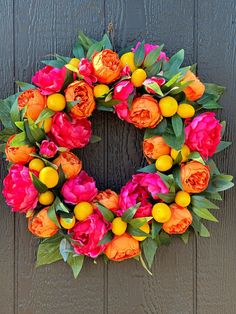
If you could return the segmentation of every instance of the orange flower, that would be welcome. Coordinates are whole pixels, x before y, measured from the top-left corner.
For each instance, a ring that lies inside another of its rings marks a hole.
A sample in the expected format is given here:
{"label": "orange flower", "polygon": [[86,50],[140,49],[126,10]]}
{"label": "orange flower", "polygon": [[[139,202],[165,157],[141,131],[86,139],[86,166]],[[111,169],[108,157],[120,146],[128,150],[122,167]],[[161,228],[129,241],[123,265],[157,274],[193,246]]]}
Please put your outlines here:
{"label": "orange flower", "polygon": [[82,168],[82,161],[74,154],[71,152],[67,151],[65,152],[61,152],[59,156],[55,159],[54,159],[53,163],[59,167],[61,165],[63,171],[67,179],[72,178],[73,178],[78,175]]}
{"label": "orange flower", "polygon": [[183,186],[183,190],[189,193],[199,193],[203,191],[207,188],[209,182],[210,176],[210,171],[208,166],[206,166],[199,162],[195,161],[190,161],[190,162],[186,164],[181,166],[181,171],[180,171],[182,186]]}
{"label": "orange flower", "polygon": [[164,139],[160,136],[154,136],[150,138],[144,140],[143,144],[143,148],[144,154],[147,158],[156,159],[161,156],[164,155],[169,155],[170,151],[170,147],[165,143]]}
{"label": "orange flower", "polygon": [[105,251],[106,256],[111,260],[116,261],[121,261],[127,259],[132,258],[140,254],[140,250],[139,241],[135,240],[133,237],[126,233],[122,234],[124,235],[119,236],[115,236],[113,240],[109,243],[108,244]]}
{"label": "orange flower", "polygon": [[58,228],[56,224],[49,218],[47,213],[48,209],[48,207],[47,207],[43,209],[40,212],[34,216],[31,216],[28,220],[28,228],[31,233],[39,237],[45,238],[50,237],[51,237],[57,233],[58,232]]}
{"label": "orange flower", "polygon": [[89,117],[92,113],[95,108],[95,102],[93,94],[93,91],[89,84],[82,80],[78,81],[74,81],[73,83],[69,84],[66,90],[65,91],[65,97],[67,102],[77,101],[81,101],[79,103],[72,107],[71,111],[70,109],[70,114],[76,119],[81,119]]}
{"label": "orange flower", "polygon": [[184,83],[191,81],[194,81],[184,89],[184,94],[185,92],[186,98],[190,101],[195,101],[202,97],[203,94],[205,90],[205,85],[197,78],[193,72],[189,71],[188,71],[182,81]]}
{"label": "orange flower", "polygon": [[27,109],[25,113],[25,117],[29,117],[33,120],[35,121],[46,106],[46,96],[43,96],[38,89],[30,89],[25,91],[18,96],[18,106],[19,110],[22,110],[27,105]]}
{"label": "orange flower", "polygon": [[7,160],[13,163],[21,164],[23,165],[27,163],[35,157],[31,156],[30,155],[30,154],[36,152],[35,146],[31,147],[27,145],[19,146],[18,147],[10,146],[11,142],[15,136],[16,135],[13,135],[8,139],[5,150]]}
{"label": "orange flower", "polygon": [[180,234],[184,233],[192,222],[192,216],[190,212],[187,208],[181,207],[174,203],[170,205],[171,212],[171,216],[170,220],[165,223],[164,223],[162,227],[165,232],[169,234]]}
{"label": "orange flower", "polygon": [[148,95],[143,95],[143,96],[136,98],[133,102],[130,111],[130,117],[131,123],[132,123],[138,128],[154,128],[162,119],[161,113],[159,108],[158,103],[154,98]]}
{"label": "orange flower", "polygon": [[93,71],[99,82],[107,84],[109,84],[118,79],[122,70],[122,66],[118,54],[108,49],[106,49],[102,51],[93,55],[92,61]]}
{"label": "orange flower", "polygon": [[107,190],[99,192],[97,196],[96,197],[95,201],[100,203],[107,208],[114,212],[119,209],[119,198],[116,192],[113,191],[109,189],[107,189]]}

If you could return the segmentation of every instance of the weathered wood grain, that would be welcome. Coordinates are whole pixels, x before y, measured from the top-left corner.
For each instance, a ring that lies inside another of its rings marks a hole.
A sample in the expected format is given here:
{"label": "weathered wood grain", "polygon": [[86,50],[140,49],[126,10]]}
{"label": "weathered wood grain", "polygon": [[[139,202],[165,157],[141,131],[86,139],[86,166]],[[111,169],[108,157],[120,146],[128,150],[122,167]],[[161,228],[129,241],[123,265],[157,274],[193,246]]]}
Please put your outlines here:
{"label": "weathered wood grain", "polygon": [[[0,308],[3,313],[13,313],[14,309],[14,297],[15,293],[14,288],[14,268],[15,264],[14,262],[15,258],[14,253],[14,214],[10,212],[8,205],[7,207],[1,192],[0,199],[1,208],[0,223],[1,226],[0,231]],[[13,4],[11,0],[0,0],[0,6],[2,14],[0,12],[0,36],[1,40],[0,49],[0,100],[8,96],[8,94],[14,93],[14,52],[13,23]],[[0,166],[0,189],[2,192],[2,182],[7,172],[5,162],[1,161]]]}

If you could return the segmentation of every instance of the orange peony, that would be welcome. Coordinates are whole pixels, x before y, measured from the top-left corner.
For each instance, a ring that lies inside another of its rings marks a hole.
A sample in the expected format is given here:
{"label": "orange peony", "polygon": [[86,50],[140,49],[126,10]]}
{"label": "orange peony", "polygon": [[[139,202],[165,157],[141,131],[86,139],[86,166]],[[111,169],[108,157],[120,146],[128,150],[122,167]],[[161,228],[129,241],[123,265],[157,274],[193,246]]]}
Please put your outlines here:
{"label": "orange peony", "polygon": [[97,196],[96,197],[95,201],[100,203],[107,208],[114,212],[119,209],[119,197],[116,192],[113,191],[109,189],[107,189],[107,190],[99,192]]}
{"label": "orange peony", "polygon": [[45,238],[50,237],[51,237],[57,233],[59,228],[57,226],[48,216],[47,211],[48,211],[48,207],[47,207],[43,209],[38,213],[34,216],[31,216],[28,220],[28,228],[31,233],[39,237]]}
{"label": "orange peony", "polygon": [[181,166],[181,171],[180,171],[182,186],[183,186],[183,190],[189,193],[199,193],[203,191],[207,188],[209,182],[210,176],[210,172],[209,167],[204,165],[201,163],[197,161],[190,161],[190,162],[186,164]]}
{"label": "orange peony", "polygon": [[111,260],[116,261],[121,261],[127,259],[132,258],[140,254],[140,250],[139,241],[135,240],[133,237],[126,233],[122,234],[124,235],[119,236],[115,236],[113,240],[109,243],[108,244],[105,250],[105,253],[107,257]]}
{"label": "orange peony", "polygon": [[144,155],[148,158],[152,159],[156,159],[161,156],[164,155],[169,155],[171,150],[162,137],[163,136],[154,136],[150,138],[144,140],[143,145],[143,149]]}
{"label": "orange peony", "polygon": [[113,82],[119,78],[122,70],[122,66],[118,54],[108,49],[106,49],[102,51],[93,55],[92,61],[93,71],[99,82],[107,84],[109,84]]}
{"label": "orange peony", "polygon": [[67,179],[72,178],[73,178],[79,174],[82,168],[82,161],[74,154],[71,152],[67,151],[65,152],[61,152],[59,156],[55,159],[54,159],[53,163],[59,167],[61,165],[63,171]]}
{"label": "orange peony", "polygon": [[174,203],[170,205],[171,212],[171,216],[170,220],[165,223],[164,223],[162,227],[165,232],[169,234],[180,234],[184,233],[192,222],[192,216],[190,212],[187,208],[181,207]]}
{"label": "orange peony", "polygon": [[25,117],[29,117],[33,120],[35,121],[46,106],[46,96],[42,95],[38,89],[30,89],[25,91],[18,96],[18,106],[19,110],[22,110],[26,105],[27,107],[25,114]]}
{"label": "orange peony", "polygon": [[131,123],[132,123],[138,128],[154,128],[162,119],[161,113],[159,108],[158,103],[154,98],[148,95],[143,95],[143,96],[136,98],[133,102],[130,111],[130,117]]}
{"label": "orange peony", "polygon": [[93,94],[93,91],[89,84],[82,80],[78,81],[74,81],[73,83],[69,84],[66,90],[65,91],[65,97],[67,102],[80,101],[80,102],[71,108],[70,112],[71,116],[76,119],[81,119],[89,117],[92,113],[95,108],[95,102]]}
{"label": "orange peony", "polygon": [[33,146],[31,147],[27,145],[20,146],[14,147],[15,146],[10,146],[11,142],[15,136],[16,135],[13,135],[8,139],[5,150],[6,158],[9,161],[13,163],[21,164],[23,165],[27,163],[35,157],[29,155],[32,153],[34,153],[36,152],[36,148]]}
{"label": "orange peony", "polygon": [[191,81],[194,81],[183,90],[185,94],[187,99],[190,101],[195,101],[202,97],[202,96],[204,93],[205,89],[205,85],[197,78],[193,72],[189,71],[188,71],[182,81],[184,83]]}

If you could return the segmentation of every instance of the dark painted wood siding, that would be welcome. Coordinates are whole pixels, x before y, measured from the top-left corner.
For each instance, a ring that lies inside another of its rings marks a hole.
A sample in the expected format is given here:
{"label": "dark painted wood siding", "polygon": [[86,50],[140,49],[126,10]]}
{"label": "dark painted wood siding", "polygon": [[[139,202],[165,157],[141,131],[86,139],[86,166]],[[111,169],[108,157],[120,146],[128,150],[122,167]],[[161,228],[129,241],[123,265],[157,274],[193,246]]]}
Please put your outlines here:
{"label": "dark painted wood siding", "polygon": [[[0,233],[0,314],[60,314],[75,313],[144,314],[187,314],[191,313],[210,314],[236,314],[236,273],[235,269],[236,261],[235,232],[236,219],[235,208],[235,190],[227,191],[227,197],[221,209],[215,214],[221,222],[210,225],[212,237],[208,239],[197,239],[193,235],[187,247],[177,240],[168,247],[161,248],[156,257],[154,267],[154,276],[150,277],[135,261],[105,265],[101,259],[97,265],[87,261],[78,281],[73,279],[70,269],[62,263],[42,268],[36,270],[34,266],[37,241],[26,230],[26,222],[24,218],[10,213],[1,196]],[[115,31],[114,41],[118,49],[145,37],[150,42],[165,43],[167,52],[172,53],[181,48],[186,50],[186,62],[198,62],[198,72],[205,81],[212,81],[227,86],[227,92],[222,100],[226,110],[218,115],[228,121],[227,138],[234,140],[236,129],[236,5],[235,0],[83,0],[0,0],[0,99],[14,92],[14,78],[28,82],[39,64],[39,60],[52,51],[68,55],[79,28],[95,38],[100,37],[107,28],[109,21],[113,23]],[[126,182],[143,161],[141,151],[142,132],[116,118],[112,114],[96,113],[92,117],[94,133],[104,138],[101,143],[90,146],[83,151],[82,156],[85,168],[97,180],[99,189],[110,187],[117,190]],[[221,168],[236,175],[235,166],[235,145],[217,159]],[[6,164],[1,161],[1,179],[6,173]]]}

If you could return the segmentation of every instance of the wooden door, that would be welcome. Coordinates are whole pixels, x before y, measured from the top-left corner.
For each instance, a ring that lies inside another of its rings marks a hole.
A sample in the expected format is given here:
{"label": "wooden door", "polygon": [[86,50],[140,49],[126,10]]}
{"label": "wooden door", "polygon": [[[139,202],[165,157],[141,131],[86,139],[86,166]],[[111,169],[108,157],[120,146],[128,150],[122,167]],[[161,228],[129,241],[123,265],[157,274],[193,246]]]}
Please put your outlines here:
{"label": "wooden door", "polygon": [[[97,266],[88,260],[78,280],[73,279],[70,269],[61,262],[54,265],[36,269],[34,265],[37,242],[26,230],[26,221],[22,216],[11,214],[1,195],[0,234],[0,314],[66,314],[70,313],[149,314],[187,314],[191,313],[208,314],[236,313],[235,292],[236,288],[235,205],[235,190],[227,192],[223,207],[215,214],[221,222],[209,226],[212,237],[208,239],[197,239],[193,235],[187,247],[177,239],[170,247],[162,247],[155,258],[153,277],[149,276],[134,260],[118,264],[112,263],[105,265],[99,260]],[[183,47],[186,52],[186,63],[198,62],[198,73],[206,81],[212,81],[227,86],[227,91],[223,99],[223,104],[226,109],[220,117],[228,120],[227,138],[233,140],[236,130],[236,5],[234,0],[103,0],[0,0],[0,99],[14,92],[14,79],[29,81],[32,75],[40,65],[39,60],[44,58],[48,53],[55,52],[64,55],[69,54],[79,29],[98,39],[112,21],[115,32],[114,40],[118,49],[142,39],[152,42],[165,43],[165,49],[170,54]],[[119,120],[110,113],[95,113],[92,119],[95,134],[101,136],[103,141],[85,149],[82,156],[85,168],[96,180],[100,189],[109,187],[118,191],[143,162],[141,148],[142,132]],[[220,168],[235,175],[235,145],[218,158]],[[6,164],[1,161],[1,179],[6,175]]]}

